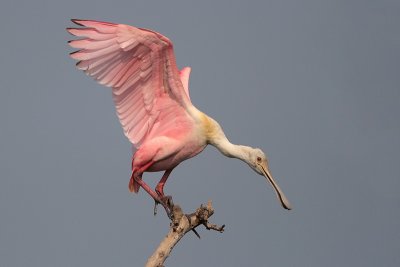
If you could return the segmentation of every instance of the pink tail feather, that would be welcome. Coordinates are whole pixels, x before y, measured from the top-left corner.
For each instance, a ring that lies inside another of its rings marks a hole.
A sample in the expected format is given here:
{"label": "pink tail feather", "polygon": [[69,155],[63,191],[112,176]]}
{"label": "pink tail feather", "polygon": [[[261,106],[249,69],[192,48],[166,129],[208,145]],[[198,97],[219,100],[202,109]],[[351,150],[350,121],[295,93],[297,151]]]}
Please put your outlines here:
{"label": "pink tail feather", "polygon": [[130,179],[128,187],[130,192],[133,192],[138,193],[140,188],[140,185],[135,181],[134,177],[134,173],[132,173],[132,175]]}

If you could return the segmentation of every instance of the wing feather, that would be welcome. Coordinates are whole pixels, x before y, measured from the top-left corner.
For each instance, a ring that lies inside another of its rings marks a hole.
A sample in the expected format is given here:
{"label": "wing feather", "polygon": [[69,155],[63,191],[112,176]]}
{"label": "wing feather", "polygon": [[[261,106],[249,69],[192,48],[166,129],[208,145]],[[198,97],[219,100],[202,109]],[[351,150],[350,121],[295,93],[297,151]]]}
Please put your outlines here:
{"label": "wing feather", "polygon": [[101,84],[112,88],[112,93],[117,115],[128,139],[138,148],[149,136],[154,137],[162,134],[169,129],[181,127],[182,122],[194,123],[186,109],[191,106],[188,90],[188,83],[190,68],[184,68],[180,73],[177,68],[171,41],[159,33],[122,24],[118,24],[89,20],[71,20],[82,28],[67,28],[68,32],[80,38],[69,42],[70,46],[79,50],[70,54],[72,58],[78,60],[76,66]]}
{"label": "wing feather", "polygon": [[116,35],[112,34],[106,34],[99,32],[95,29],[91,28],[67,28],[67,31],[73,35],[77,36],[91,38],[89,39],[96,40],[107,40],[114,37]]}
{"label": "wing feather", "polygon": [[102,40],[82,39],[75,40],[69,41],[69,45],[74,48],[81,49],[85,48],[88,49],[93,50],[102,49],[108,47],[113,44],[116,43],[116,38],[109,38],[111,39]]}

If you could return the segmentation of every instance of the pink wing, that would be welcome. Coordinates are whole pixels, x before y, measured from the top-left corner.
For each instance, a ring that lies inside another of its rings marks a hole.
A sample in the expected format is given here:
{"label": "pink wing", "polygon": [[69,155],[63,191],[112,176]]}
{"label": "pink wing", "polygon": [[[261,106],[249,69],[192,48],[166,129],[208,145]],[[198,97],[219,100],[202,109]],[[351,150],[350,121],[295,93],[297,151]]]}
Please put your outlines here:
{"label": "pink wing", "polygon": [[127,138],[138,148],[149,136],[153,137],[171,128],[187,127],[192,121],[186,110],[191,104],[188,89],[188,83],[190,68],[184,68],[180,73],[176,65],[172,42],[167,38],[159,33],[122,24],[118,24],[88,20],[71,20],[83,28],[67,28],[70,34],[84,38],[68,42],[71,46],[81,50],[71,53],[71,57],[79,61],[76,66],[101,84],[112,87],[112,91],[117,113]]}

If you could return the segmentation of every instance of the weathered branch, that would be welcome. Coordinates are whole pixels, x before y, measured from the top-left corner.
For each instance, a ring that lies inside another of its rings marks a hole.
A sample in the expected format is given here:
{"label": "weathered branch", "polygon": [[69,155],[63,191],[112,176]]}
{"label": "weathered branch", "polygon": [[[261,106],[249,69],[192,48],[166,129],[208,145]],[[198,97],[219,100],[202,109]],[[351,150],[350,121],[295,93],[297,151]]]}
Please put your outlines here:
{"label": "weathered branch", "polygon": [[209,223],[208,219],[215,213],[210,200],[206,206],[201,205],[194,213],[186,215],[182,212],[182,209],[178,205],[174,205],[173,210],[173,219],[170,226],[170,229],[167,235],[161,242],[158,247],[154,252],[149,258],[146,264],[146,267],[162,267],[166,259],[170,254],[174,247],[179,241],[187,232],[192,231],[199,237],[200,237],[195,229],[197,227],[200,225],[204,225],[208,230],[213,230],[223,232],[225,225],[219,226]]}

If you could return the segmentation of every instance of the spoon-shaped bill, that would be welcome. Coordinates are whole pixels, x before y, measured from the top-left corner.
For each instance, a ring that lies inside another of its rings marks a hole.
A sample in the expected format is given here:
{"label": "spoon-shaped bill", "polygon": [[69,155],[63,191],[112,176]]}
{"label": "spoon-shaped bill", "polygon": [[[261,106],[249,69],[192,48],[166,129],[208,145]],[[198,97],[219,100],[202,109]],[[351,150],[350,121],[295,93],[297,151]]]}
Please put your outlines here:
{"label": "spoon-shaped bill", "polygon": [[274,189],[276,193],[277,197],[281,203],[282,207],[288,210],[291,210],[292,208],[291,204],[290,203],[278,185],[275,181],[272,175],[268,169],[269,168],[262,168],[263,172],[263,173],[266,178],[270,183]]}

